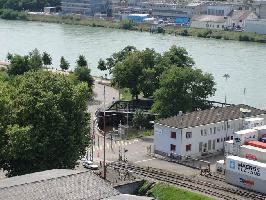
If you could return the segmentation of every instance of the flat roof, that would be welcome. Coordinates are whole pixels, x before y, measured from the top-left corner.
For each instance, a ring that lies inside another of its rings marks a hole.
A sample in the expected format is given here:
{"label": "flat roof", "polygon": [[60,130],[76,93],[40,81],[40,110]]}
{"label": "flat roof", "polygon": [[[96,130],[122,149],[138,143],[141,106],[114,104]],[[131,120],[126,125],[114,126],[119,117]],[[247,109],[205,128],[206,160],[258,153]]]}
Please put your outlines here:
{"label": "flat roof", "polygon": [[[257,147],[249,145],[241,145],[242,148],[245,148],[258,151],[261,152],[266,153],[266,149],[264,149]],[[265,155],[266,157],[266,154]]]}
{"label": "flat roof", "polygon": [[248,133],[256,132],[258,130],[252,129],[244,129],[246,130],[241,130],[234,133],[235,134],[240,135],[244,135]]}
{"label": "flat roof", "polygon": [[260,120],[264,120],[264,118],[246,118],[245,121],[250,121],[251,122]]}

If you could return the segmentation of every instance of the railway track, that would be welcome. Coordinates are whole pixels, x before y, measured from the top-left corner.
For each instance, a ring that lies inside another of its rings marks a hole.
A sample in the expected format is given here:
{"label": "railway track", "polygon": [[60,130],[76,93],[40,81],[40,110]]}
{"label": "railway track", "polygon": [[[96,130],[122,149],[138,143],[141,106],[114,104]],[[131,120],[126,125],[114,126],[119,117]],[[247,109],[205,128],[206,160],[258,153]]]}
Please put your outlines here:
{"label": "railway track", "polygon": [[[182,187],[197,191],[226,200],[239,200],[244,198],[248,199],[261,200],[266,200],[266,195],[256,193],[247,191],[239,188],[237,189],[231,188],[208,182],[181,175],[164,171],[163,170],[149,167],[148,168],[144,167],[137,166],[132,164],[119,162],[111,163],[107,166],[114,168],[112,169],[122,170],[126,171],[131,172],[137,175],[153,179],[172,184]],[[225,181],[223,180],[219,178],[219,181]]]}

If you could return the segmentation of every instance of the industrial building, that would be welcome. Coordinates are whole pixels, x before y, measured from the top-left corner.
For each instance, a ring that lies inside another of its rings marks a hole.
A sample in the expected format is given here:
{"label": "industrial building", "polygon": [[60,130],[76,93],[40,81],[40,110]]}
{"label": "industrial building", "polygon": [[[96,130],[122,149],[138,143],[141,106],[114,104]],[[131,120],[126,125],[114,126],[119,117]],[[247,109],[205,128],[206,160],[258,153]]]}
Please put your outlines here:
{"label": "industrial building", "polygon": [[155,122],[154,127],[154,149],[156,154],[166,155],[175,154],[185,156],[198,157],[223,151],[224,149],[225,141],[232,140],[235,132],[243,129],[249,125],[244,123],[248,117],[258,117],[264,120],[260,124],[252,123],[259,126],[264,125],[266,111],[258,109],[245,105],[230,105],[232,106],[221,107],[193,112],[184,114],[181,113],[175,116],[160,120]]}
{"label": "industrial building", "polygon": [[62,0],[61,2],[62,12],[66,14],[71,14],[69,13],[78,14],[89,15],[93,16],[96,13],[106,13],[108,4],[107,6],[108,1],[106,0]]}

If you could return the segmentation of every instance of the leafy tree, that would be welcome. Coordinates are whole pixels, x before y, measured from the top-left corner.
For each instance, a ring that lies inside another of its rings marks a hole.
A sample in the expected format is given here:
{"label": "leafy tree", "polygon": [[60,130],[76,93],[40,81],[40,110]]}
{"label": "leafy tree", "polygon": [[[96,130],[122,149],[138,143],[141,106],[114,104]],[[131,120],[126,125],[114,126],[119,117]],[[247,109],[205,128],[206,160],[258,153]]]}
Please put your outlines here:
{"label": "leafy tree", "polygon": [[100,61],[98,63],[98,69],[103,70],[101,71],[109,70],[109,74],[112,74],[112,70],[115,65],[119,62],[122,62],[127,56],[133,52],[137,51],[137,49],[133,46],[126,46],[125,48],[118,52],[111,54],[113,55],[105,60],[107,61],[103,63],[103,61],[101,58]]}
{"label": "leafy tree", "polygon": [[92,91],[93,81],[94,83],[93,77],[91,75],[91,71],[87,66],[81,67],[82,66],[77,66],[74,71],[74,74],[79,81],[86,82],[91,91]]}
{"label": "leafy tree", "polygon": [[43,52],[42,57],[42,61],[45,66],[53,64],[52,63],[52,59],[50,55],[46,52]]}
{"label": "leafy tree", "polygon": [[123,61],[116,64],[113,70],[113,75],[112,84],[117,86],[120,88],[129,88],[130,92],[132,95],[133,98],[134,96],[137,100],[141,91],[140,88],[141,80],[140,78],[142,74],[142,68],[141,61],[139,58],[137,53],[135,53],[127,56]]}
{"label": "leafy tree", "polygon": [[[19,175],[39,171],[57,168],[74,168],[79,157],[85,154],[85,149],[88,144],[89,124],[89,115],[87,112],[87,100],[90,95],[87,85],[82,83],[76,85],[67,76],[44,71],[39,71],[35,72],[28,72],[21,76],[17,76],[12,84],[14,87],[7,97],[0,96],[0,126],[0,167],[7,171],[9,176]],[[0,93],[6,92],[0,82]]]}
{"label": "leafy tree", "polygon": [[13,58],[13,54],[12,54],[8,52],[7,57],[7,58],[9,61]]}
{"label": "leafy tree", "polygon": [[158,113],[162,117],[167,117],[175,115],[180,111],[186,112],[195,110],[200,109],[205,109],[209,107],[206,101],[210,96],[213,96],[216,90],[215,87],[215,83],[212,74],[204,74],[200,69],[184,68],[178,68],[173,66],[165,71],[162,76],[160,82],[160,88],[155,92],[154,99],[154,103],[151,111]]}
{"label": "leafy tree", "polygon": [[86,59],[84,55],[80,55],[77,61],[76,62],[79,67],[87,67],[88,65]]}
{"label": "leafy tree", "polygon": [[38,49],[35,49],[29,53],[29,60],[28,58],[29,64],[29,69],[32,70],[36,70],[41,69],[43,65],[42,58],[42,57]]}
{"label": "leafy tree", "polygon": [[60,68],[63,70],[68,70],[70,65],[68,61],[62,56],[60,60]]}
{"label": "leafy tree", "polygon": [[7,73],[11,76],[18,75],[20,75],[30,70],[29,65],[29,60],[28,56],[13,55],[9,57],[10,59],[10,66],[9,64],[8,69]]}
{"label": "leafy tree", "polygon": [[192,67],[195,63],[192,58],[188,55],[188,53],[185,48],[175,46],[174,44],[169,50],[162,54],[162,60],[160,64],[165,66],[167,68],[170,66],[174,65],[174,66],[183,68],[188,67]]}

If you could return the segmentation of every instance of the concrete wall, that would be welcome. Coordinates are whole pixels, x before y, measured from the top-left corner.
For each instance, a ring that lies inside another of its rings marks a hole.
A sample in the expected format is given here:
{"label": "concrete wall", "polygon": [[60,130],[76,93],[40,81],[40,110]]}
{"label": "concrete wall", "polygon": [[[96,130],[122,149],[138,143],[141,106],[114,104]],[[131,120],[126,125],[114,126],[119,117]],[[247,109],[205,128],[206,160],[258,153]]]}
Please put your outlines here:
{"label": "concrete wall", "polygon": [[223,30],[225,23],[211,22],[195,21],[193,20],[191,23],[191,27],[198,28],[213,29]]}
{"label": "concrete wall", "polygon": [[119,185],[115,186],[114,188],[120,192],[120,193],[125,194],[136,194],[137,190],[143,185],[143,180],[138,180],[140,181],[136,181],[132,182]]}
{"label": "concrete wall", "polygon": [[247,32],[253,32],[262,34],[266,34],[266,19],[258,19],[256,20],[246,20],[245,25],[244,31]]}

